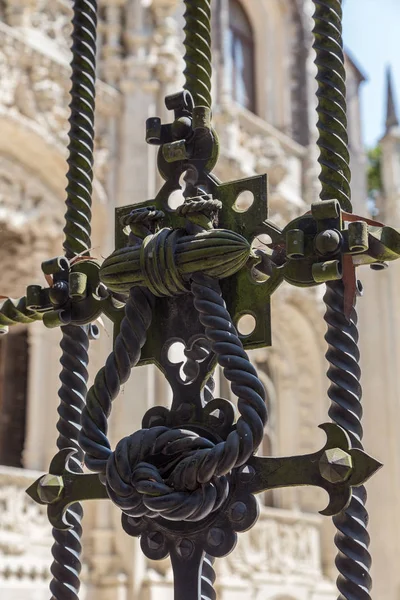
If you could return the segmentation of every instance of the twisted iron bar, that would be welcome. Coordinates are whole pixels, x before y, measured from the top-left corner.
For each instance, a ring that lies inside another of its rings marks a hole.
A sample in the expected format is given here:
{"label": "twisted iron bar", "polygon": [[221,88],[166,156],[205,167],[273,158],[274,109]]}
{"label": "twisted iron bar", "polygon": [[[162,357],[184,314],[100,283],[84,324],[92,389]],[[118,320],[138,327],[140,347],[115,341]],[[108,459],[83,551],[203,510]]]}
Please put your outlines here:
{"label": "twisted iron bar", "polygon": [[[321,200],[337,198],[345,211],[352,212],[347,128],[345,74],[342,35],[342,0],[315,0],[314,28],[318,87],[318,121],[319,137],[317,143],[320,150],[319,161],[321,165],[320,181],[322,185]],[[348,322],[344,312],[344,285],[342,281],[333,281],[326,284],[325,302],[326,306],[325,320],[328,326],[326,337],[328,344],[327,359],[329,363],[328,376],[331,382],[328,393],[332,403],[329,414],[333,420],[347,431],[354,446],[361,448],[362,429],[361,424],[362,411],[360,402],[361,396],[357,323],[357,314],[354,306]],[[336,528],[335,543],[339,551],[335,560],[339,573],[337,584],[340,595],[338,600],[370,600],[371,579],[369,573],[371,558],[368,551],[369,537],[367,531],[368,515],[365,508],[366,492],[364,486],[354,489],[349,507],[333,519]]]}
{"label": "twisted iron bar", "polygon": [[36,312],[29,309],[26,304],[26,297],[22,297],[18,299],[6,299],[0,306],[0,332],[6,332],[8,326],[19,324],[29,324],[43,319],[43,313]]}
{"label": "twisted iron bar", "polygon": [[64,228],[65,240],[63,245],[66,257],[70,258],[90,249],[92,188],[93,173],[94,121],[95,100],[97,4],[96,0],[75,0],[73,4],[72,63],[70,117],[68,170],[67,177],[68,181],[65,219],[66,223]]}
{"label": "twisted iron bar", "polygon": [[231,389],[238,399],[238,409],[241,415],[236,424],[236,430],[229,435],[226,444],[225,452],[227,456],[234,450],[236,454],[235,460],[230,468],[244,464],[261,443],[263,438],[264,428],[268,418],[265,400],[265,390],[257,375],[256,371],[243,348],[223,299],[218,281],[201,273],[197,273],[192,276],[192,284],[191,288],[194,298],[194,305],[198,312],[200,321],[205,328],[205,333],[227,380],[231,382]]}
{"label": "twisted iron bar", "polygon": [[[58,410],[59,418],[57,425],[58,433],[57,446],[59,450],[66,448],[73,448],[78,452],[70,460],[69,468],[75,472],[82,472],[81,464],[83,453],[79,446],[78,441],[80,415],[83,408],[87,389],[87,383],[88,375],[86,367],[88,360],[88,336],[85,328],[69,325],[62,328],[62,338],[61,343],[62,355],[60,361],[62,368],[60,376],[61,384],[58,394],[61,400]],[[78,600],[78,594],[80,586],[79,576],[81,569],[80,556],[82,548],[80,541],[82,533],[81,520],[84,514],[81,503],[74,503],[68,510],[68,522],[73,526],[69,531],[63,531],[53,528],[54,543],[52,548],[53,562],[51,568],[53,578],[50,584],[52,598],[66,600]]]}
{"label": "twisted iron bar", "polygon": [[211,53],[211,0],[184,0],[186,9],[184,16],[185,20],[184,32],[185,32],[184,46],[186,51],[184,56],[185,64],[184,74],[185,78],[184,88],[192,94],[195,106],[198,105],[211,107],[211,76],[212,72]]}
{"label": "twisted iron bar", "polygon": [[[88,251],[91,245],[91,203],[93,172],[94,123],[95,91],[97,4],[96,0],[74,0],[73,6],[72,61],[69,145],[66,210],[64,231],[65,237],[63,245],[66,257],[69,258]],[[62,328],[61,387],[59,391],[61,402],[58,411],[60,417],[57,426],[60,435],[57,441],[57,448],[73,447],[79,451],[77,458],[69,467],[81,472],[81,466],[78,462],[82,455],[77,439],[80,427],[81,412],[85,401],[86,391],[88,357],[87,352],[89,342],[87,328],[68,326]],[[68,508],[67,519],[73,526],[69,531],[60,531],[53,529],[54,542],[52,552],[54,560],[51,569],[53,577],[50,588],[54,600],[77,600],[80,586],[79,575],[81,568],[80,558],[81,548],[80,538],[82,533],[81,522],[83,512],[81,504],[77,503]]]}
{"label": "twisted iron bar", "polygon": [[[361,402],[362,390],[359,381],[360,377],[357,320],[357,313],[353,307],[349,322],[344,315],[344,286],[341,280],[327,283],[324,299],[326,306],[325,320],[329,326],[325,338],[328,343],[328,349],[326,356],[329,362],[328,377],[331,382],[328,392],[331,403],[329,414],[333,421],[345,429],[350,437],[353,447],[362,448],[361,440],[363,433],[361,422],[362,412]],[[335,563],[340,573],[337,580],[338,589],[340,593],[339,600],[369,600],[372,583],[369,571],[371,564],[371,557],[368,551],[370,539],[367,531],[368,515],[365,506],[367,496],[365,486],[353,488],[351,503],[347,509],[332,519],[338,531],[335,536],[335,543],[339,551],[336,557]]]}
{"label": "twisted iron bar", "polygon": [[322,184],[321,200],[337,198],[344,210],[351,212],[350,176],[346,107],[346,91],[343,48],[342,39],[342,0],[314,0],[316,9],[313,17],[315,22],[314,32],[315,40],[313,46],[316,52],[316,57],[318,89],[317,93],[318,103],[318,123],[319,137],[317,143],[320,150],[319,161],[321,165],[320,179]]}
{"label": "twisted iron bar", "polygon": [[208,554],[206,554],[203,560],[201,578],[201,600],[216,600],[216,593],[213,587],[216,577],[213,565],[216,559]]}
{"label": "twisted iron bar", "polygon": [[92,471],[105,474],[108,460],[112,453],[107,436],[108,425],[107,420],[110,414],[113,400],[118,396],[121,386],[128,380],[132,369],[140,359],[141,350],[146,340],[146,333],[151,323],[153,303],[153,297],[147,289],[134,286],[131,290],[125,308],[125,315],[121,323],[120,331],[115,341],[114,350],[107,359],[105,366],[97,374],[94,383],[87,394],[86,405],[83,410],[81,422],[82,426],[79,437],[79,443],[85,454],[85,464]]}

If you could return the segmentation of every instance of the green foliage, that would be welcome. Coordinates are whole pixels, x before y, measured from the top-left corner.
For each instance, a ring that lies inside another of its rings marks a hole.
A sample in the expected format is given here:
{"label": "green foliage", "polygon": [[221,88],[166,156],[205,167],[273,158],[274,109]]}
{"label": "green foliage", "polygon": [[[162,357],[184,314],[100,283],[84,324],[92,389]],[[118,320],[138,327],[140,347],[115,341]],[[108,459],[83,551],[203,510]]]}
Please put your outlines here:
{"label": "green foliage", "polygon": [[381,161],[382,157],[382,149],[378,144],[376,147],[372,148],[367,152],[368,166],[367,174],[368,188],[368,195],[372,197],[376,196],[377,192],[383,191],[382,190]]}

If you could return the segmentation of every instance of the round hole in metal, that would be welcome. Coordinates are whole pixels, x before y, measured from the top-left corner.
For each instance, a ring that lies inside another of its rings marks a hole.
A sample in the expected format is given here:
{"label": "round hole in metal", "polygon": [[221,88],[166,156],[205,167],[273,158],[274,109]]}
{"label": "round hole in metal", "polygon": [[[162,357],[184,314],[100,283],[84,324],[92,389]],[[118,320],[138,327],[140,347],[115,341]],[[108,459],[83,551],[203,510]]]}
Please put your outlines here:
{"label": "round hole in metal", "polygon": [[254,201],[254,197],[253,193],[249,190],[243,190],[237,197],[233,207],[237,212],[246,212],[252,205]]}
{"label": "round hole in metal", "polygon": [[256,326],[256,320],[254,316],[250,314],[244,314],[238,319],[237,326],[238,331],[241,336],[247,336],[251,335],[254,331]]}

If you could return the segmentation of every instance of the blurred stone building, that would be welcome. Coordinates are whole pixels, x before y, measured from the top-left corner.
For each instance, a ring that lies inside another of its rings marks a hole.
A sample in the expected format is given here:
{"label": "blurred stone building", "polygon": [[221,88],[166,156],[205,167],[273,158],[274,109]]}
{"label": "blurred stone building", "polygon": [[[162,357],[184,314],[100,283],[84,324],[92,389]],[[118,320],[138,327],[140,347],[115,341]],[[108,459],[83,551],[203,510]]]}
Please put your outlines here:
{"label": "blurred stone building", "polygon": [[[213,77],[214,119],[221,143],[221,156],[215,173],[223,181],[264,173],[268,174],[270,216],[279,226],[305,211],[319,195],[315,121],[315,69],[312,61],[312,0],[213,0],[214,73]],[[43,283],[40,261],[61,253],[68,123],[70,39],[70,0],[1,0],[0,9],[0,294],[16,297],[24,294],[27,283]],[[93,236],[92,256],[103,257],[113,248],[114,207],[153,198],[161,182],[156,170],[156,149],[144,143],[144,123],[148,116],[159,115],[165,123],[171,119],[164,106],[164,96],[182,88],[182,2],[175,0],[100,0]],[[45,513],[26,496],[23,490],[47,468],[55,451],[60,332],[36,323],[28,327],[18,326],[0,340],[0,590],[3,600],[47,599],[52,537]],[[336,599],[333,536],[331,521],[317,514],[326,504],[326,496],[312,488],[271,491],[261,498],[261,514],[257,527],[241,536],[235,552],[217,563],[217,587],[220,600],[332,600]],[[328,417],[322,289],[303,290],[284,285],[273,298],[273,347],[251,353],[268,393],[270,413],[263,450],[265,454],[283,455],[309,453],[320,448],[325,436],[316,427]],[[389,321],[394,312],[394,286],[398,285],[395,268],[378,275],[385,289],[366,281],[367,296],[361,307],[364,328],[367,448],[389,465],[371,484],[372,529],[375,534],[374,549],[377,597],[394,600],[399,588],[399,573],[389,573],[389,558],[400,543],[391,520],[399,497],[398,444],[394,429],[399,418],[395,395],[398,387],[395,355],[385,360],[399,340]],[[82,600],[151,600],[172,598],[172,575],[168,560],[152,563],[142,556],[137,539],[128,538],[120,527],[120,513],[108,502],[85,504]],[[115,403],[110,430],[114,442],[139,428],[142,414],[153,404],[169,404],[170,391],[154,367],[140,367]],[[364,78],[353,61],[347,58],[351,147],[356,211],[366,213],[365,163],[360,128],[359,87]],[[387,221],[394,220],[400,186],[398,123],[391,123],[383,140],[385,161],[398,161],[387,167]],[[110,327],[106,324],[100,340],[91,347],[91,377],[103,363],[111,345]],[[387,310],[383,323],[376,319],[373,303],[384,302]],[[218,393],[230,397],[226,383],[217,376]],[[386,341],[378,355],[375,348]],[[379,386],[385,377],[385,393]],[[379,440],[373,435],[379,426]],[[182,201],[175,196],[170,204]]]}

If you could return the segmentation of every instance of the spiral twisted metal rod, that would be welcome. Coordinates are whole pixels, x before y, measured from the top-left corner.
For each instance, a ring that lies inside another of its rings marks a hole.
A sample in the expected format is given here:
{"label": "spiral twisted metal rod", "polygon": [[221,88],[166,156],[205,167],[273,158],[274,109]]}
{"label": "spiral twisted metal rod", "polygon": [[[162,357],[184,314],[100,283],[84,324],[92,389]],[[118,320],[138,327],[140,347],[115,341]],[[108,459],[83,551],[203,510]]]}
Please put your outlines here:
{"label": "spiral twisted metal rod", "polygon": [[43,313],[36,312],[29,309],[26,304],[26,296],[18,299],[7,298],[0,306],[0,331],[5,330],[8,326],[18,324],[29,324],[43,319]]}
{"label": "spiral twisted metal rod", "polygon": [[318,89],[317,93],[318,103],[318,121],[317,126],[319,131],[318,146],[320,150],[319,161],[321,165],[320,179],[322,184],[321,200],[337,198],[344,210],[351,212],[350,189],[350,177],[346,107],[346,91],[342,34],[342,0],[314,0],[315,8],[314,19],[315,23],[314,32],[315,40],[313,46],[316,52],[316,57]]}
{"label": "spiral twisted metal rod", "polygon": [[65,237],[64,246],[66,257],[70,258],[90,249],[92,189],[93,171],[94,123],[96,67],[96,42],[97,4],[96,0],[75,0],[73,4],[72,63],[70,117],[68,170],[67,177],[68,181],[66,202],[67,210],[65,215],[66,223],[64,230]]}
{"label": "spiral twisted metal rod", "polygon": [[194,298],[194,305],[198,312],[200,321],[205,328],[205,333],[211,344],[212,350],[216,353],[218,362],[223,369],[224,376],[231,382],[231,389],[238,399],[238,409],[241,415],[236,424],[236,431],[228,437],[225,451],[228,452],[229,445],[238,444],[235,450],[237,454],[236,462],[231,468],[245,463],[250,456],[259,446],[263,438],[264,427],[268,418],[265,400],[265,390],[257,375],[256,371],[243,348],[223,299],[218,281],[205,275],[197,273],[192,276],[192,284],[191,288]]}
{"label": "spiral twisted metal rod", "polygon": [[[357,313],[353,307],[349,322],[344,315],[344,287],[342,281],[327,283],[324,299],[326,306],[325,320],[329,326],[325,338],[328,343],[328,349],[326,356],[329,362],[328,377],[331,382],[328,392],[331,402],[329,414],[333,421],[345,429],[350,437],[353,447],[362,448],[361,440],[363,433],[361,422],[362,412],[361,402],[362,390],[359,381],[360,377],[357,320]],[[332,519],[336,527],[335,543],[339,551],[336,557],[336,565],[339,571],[337,585],[340,593],[339,600],[369,600],[372,583],[369,571],[371,564],[371,557],[368,550],[370,539],[367,531],[368,515],[365,506],[367,496],[365,486],[353,489],[352,498],[348,508]]]}
{"label": "spiral twisted metal rod", "polygon": [[213,587],[216,577],[213,565],[216,559],[208,554],[206,554],[203,560],[201,578],[201,600],[216,600],[216,593]]}
{"label": "spiral twisted metal rod", "polygon": [[195,106],[197,105],[211,107],[211,77],[212,73],[211,50],[211,0],[184,0],[186,9],[184,16],[185,20],[184,32],[185,32],[184,46],[186,51],[184,56],[185,64],[184,74],[185,78],[184,88],[192,94]]}
{"label": "spiral twisted metal rod", "polygon": [[[320,179],[322,185],[321,200],[337,198],[343,210],[352,212],[347,127],[345,74],[342,35],[342,0],[315,0],[314,28],[318,87],[318,123],[321,172]],[[361,398],[357,321],[357,314],[354,306],[348,321],[344,313],[344,285],[342,281],[327,282],[324,299],[326,306],[325,320],[328,326],[326,337],[328,344],[327,358],[329,362],[328,376],[331,382],[328,393],[332,403],[329,413],[332,419],[346,430],[354,446],[361,448],[362,429],[361,422],[362,411],[360,402]],[[364,486],[354,489],[349,507],[333,519],[336,528],[335,543],[339,551],[335,560],[339,573],[337,584],[340,595],[338,600],[370,600],[371,579],[369,573],[371,558],[368,551],[369,537],[367,531],[368,515],[365,508],[366,492]]]}
{"label": "spiral twisted metal rod", "polygon": [[[67,258],[86,252],[91,247],[91,202],[93,173],[94,121],[95,97],[97,4],[96,0],[74,0],[73,6],[72,61],[69,145],[66,210],[64,231],[65,237],[63,247]],[[59,433],[57,444],[58,449],[72,447],[78,450],[76,457],[69,466],[72,470],[81,471],[80,462],[82,455],[77,439],[80,427],[80,418],[87,390],[88,340],[87,328],[68,326],[62,328],[61,386],[59,393],[61,403],[58,409],[59,419],[57,426]],[[83,512],[81,505],[77,503],[68,508],[67,519],[74,526],[66,532],[53,529],[54,543],[52,550],[54,560],[51,569],[53,579],[50,585],[52,596],[55,600],[77,600],[80,586],[79,575],[81,568],[80,558],[81,548],[80,540],[82,532],[81,523]]]}
{"label": "spiral twisted metal rod", "polygon": [[87,394],[86,405],[83,410],[81,422],[82,426],[79,437],[79,443],[85,454],[85,464],[92,471],[105,474],[108,459],[112,453],[107,436],[108,425],[107,420],[110,414],[113,400],[118,396],[121,386],[128,380],[132,369],[140,359],[141,350],[146,340],[146,333],[151,323],[153,303],[153,297],[147,289],[138,287],[133,287],[125,307],[125,315],[121,323],[120,331],[115,342],[114,350],[109,356],[104,367],[97,374],[93,385]]}
{"label": "spiral twisted metal rod", "polygon": [[[57,446],[59,450],[66,448],[74,448],[77,452],[70,461],[69,468],[75,472],[82,472],[81,463],[83,455],[78,443],[78,437],[80,426],[80,417],[84,404],[87,388],[88,375],[87,370],[89,341],[85,328],[69,325],[62,328],[62,338],[61,343],[62,355],[60,361],[62,368],[60,376],[61,386],[58,393],[61,402],[58,408],[59,419],[57,425],[58,433]],[[68,522],[73,526],[69,531],[61,531],[53,528],[54,543],[52,548],[53,562],[51,568],[53,578],[50,584],[50,590],[54,599],[59,600],[78,600],[78,594],[80,586],[79,576],[81,568],[80,557],[82,548],[80,541],[82,533],[81,520],[83,516],[83,510],[80,502],[69,507],[67,513]]]}

